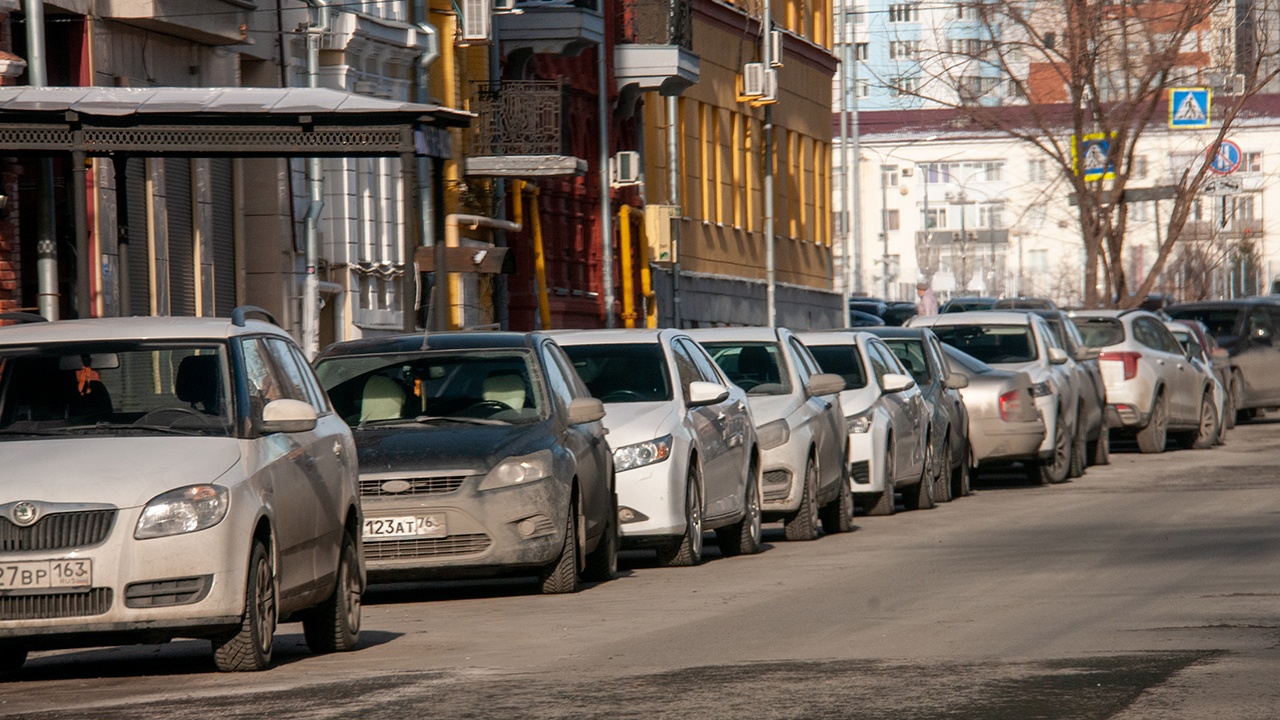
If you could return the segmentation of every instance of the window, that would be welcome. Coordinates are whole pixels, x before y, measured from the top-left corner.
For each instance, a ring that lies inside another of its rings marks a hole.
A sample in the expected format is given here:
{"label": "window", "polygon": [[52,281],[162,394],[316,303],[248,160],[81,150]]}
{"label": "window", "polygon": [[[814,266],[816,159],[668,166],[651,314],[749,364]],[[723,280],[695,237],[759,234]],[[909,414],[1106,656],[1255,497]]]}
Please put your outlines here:
{"label": "window", "polygon": [[929,208],[926,214],[922,207],[922,224],[926,229],[943,228],[947,228],[947,208]]}
{"label": "window", "polygon": [[906,3],[904,4],[892,4],[888,6],[888,17],[890,23],[896,23],[919,22],[919,5],[915,3]]}
{"label": "window", "polygon": [[897,40],[889,42],[889,55],[890,59],[912,59],[916,58],[920,51],[921,43],[919,40]]}
{"label": "window", "polygon": [[1044,181],[1047,177],[1046,167],[1047,161],[1044,159],[1033,159],[1028,162],[1028,179],[1033,182]]}
{"label": "window", "polygon": [[885,218],[886,230],[895,231],[900,229],[900,221],[899,210],[895,209],[885,211]]}
{"label": "window", "polygon": [[1037,272],[1044,272],[1048,270],[1048,251],[1044,249],[1033,249],[1028,252],[1028,266],[1030,270]]}
{"label": "window", "polygon": [[923,343],[919,340],[893,338],[885,339],[885,343],[892,351],[897,358],[919,384],[924,385],[933,382],[934,378],[933,370],[928,361]]}
{"label": "window", "polygon": [[854,48],[854,55],[856,60],[864,61],[869,59],[869,43],[865,42],[855,43]]}
{"label": "window", "polygon": [[551,354],[552,347],[550,343],[544,343],[544,369],[548,388],[552,397],[558,399],[562,408],[566,410],[573,399],[573,393],[564,370],[557,365]]}
{"label": "window", "polygon": [[847,345],[810,345],[809,349],[822,368],[823,372],[838,374],[845,379],[847,389],[857,389],[866,387],[866,379],[859,350],[856,344]]}
{"label": "window", "polygon": [[1245,152],[1242,161],[1240,171],[1247,172],[1259,173],[1263,172],[1262,157],[1262,152]]}
{"label": "window", "polygon": [[277,368],[281,371],[280,375],[285,384],[287,395],[290,399],[300,400],[313,406],[318,415],[327,411],[327,406],[319,393],[319,388],[308,382],[309,371],[304,363],[299,362],[300,356],[292,351],[291,344],[279,338],[269,338],[267,343]]}
{"label": "window", "polygon": [[978,226],[989,228],[1004,228],[1004,203],[992,203],[990,204],[983,204],[978,206]]}
{"label": "window", "polygon": [[786,364],[781,355],[781,348],[775,343],[726,343],[703,343],[716,363],[731,381],[741,387],[750,395],[788,395],[791,390]]}
{"label": "window", "polygon": [[969,20],[976,19],[977,14],[976,10],[973,6],[963,3],[957,3],[954,7],[954,19],[959,20]]}
{"label": "window", "polygon": [[1136,155],[1134,159],[1131,171],[1131,177],[1140,179],[1147,177],[1149,169],[1148,164],[1148,159],[1146,155]]}
{"label": "window", "polygon": [[988,161],[981,164],[981,168],[980,179],[995,182],[1003,180],[1003,173],[1004,161]]}
{"label": "window", "polygon": [[1056,36],[1054,32],[1046,32],[1043,37],[1043,42],[1045,49],[1052,50],[1055,48]]}
{"label": "window", "polygon": [[896,365],[896,361],[892,360],[892,353],[885,348],[879,341],[869,341],[868,346],[870,363],[877,380],[881,382],[884,375],[898,372]]}
{"label": "window", "polygon": [[857,96],[864,98],[870,96],[871,85],[869,81],[859,80],[856,87]]}
{"label": "window", "polygon": [[914,94],[919,88],[919,78],[916,76],[900,76],[891,78],[890,83],[891,94],[895,97]]}
{"label": "window", "polygon": [[802,386],[807,386],[810,379],[816,371],[817,366],[816,362],[812,362],[797,339],[791,338],[789,343],[791,351],[793,355],[793,361]]}
{"label": "window", "polygon": [[713,383],[721,384],[725,382],[713,361],[697,344],[690,340],[684,339],[676,341],[693,360],[699,371],[703,381]]}
{"label": "window", "polygon": [[897,187],[899,184],[899,169],[897,165],[881,165],[881,172],[882,176],[881,181],[885,187]]}

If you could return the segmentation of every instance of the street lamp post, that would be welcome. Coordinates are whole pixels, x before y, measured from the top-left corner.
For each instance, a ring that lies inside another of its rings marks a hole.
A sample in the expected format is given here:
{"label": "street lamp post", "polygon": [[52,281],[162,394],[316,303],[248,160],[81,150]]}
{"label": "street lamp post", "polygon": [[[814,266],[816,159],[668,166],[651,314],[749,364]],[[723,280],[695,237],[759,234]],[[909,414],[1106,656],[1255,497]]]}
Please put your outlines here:
{"label": "street lamp post", "polygon": [[[881,226],[880,237],[882,244],[882,285],[883,299],[888,299],[889,291],[889,275],[890,263],[887,221],[888,214],[887,201],[887,186],[886,177],[888,166],[888,161],[894,157],[894,153],[917,144],[930,142],[937,139],[938,135],[931,135],[920,140],[904,144],[886,153],[882,153],[874,148],[866,147],[877,155],[880,161],[881,211]],[[861,202],[860,194],[857,201]]]}

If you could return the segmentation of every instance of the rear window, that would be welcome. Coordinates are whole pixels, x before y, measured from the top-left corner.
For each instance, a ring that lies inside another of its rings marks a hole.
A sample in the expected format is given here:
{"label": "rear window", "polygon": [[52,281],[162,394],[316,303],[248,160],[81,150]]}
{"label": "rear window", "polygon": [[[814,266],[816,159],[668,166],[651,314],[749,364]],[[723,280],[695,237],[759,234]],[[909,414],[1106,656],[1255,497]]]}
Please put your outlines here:
{"label": "rear window", "polygon": [[1169,313],[1174,319],[1188,319],[1197,320],[1205,324],[1216,339],[1233,338],[1239,335],[1239,330],[1241,311],[1235,308],[1215,308],[1189,309],[1173,309]]}
{"label": "rear window", "polygon": [[819,346],[809,345],[810,352],[818,362],[823,372],[838,374],[846,381],[846,389],[858,389],[866,387],[867,381],[860,352],[856,344],[843,345]]}
{"label": "rear window", "polygon": [[577,372],[593,395],[603,402],[614,403],[667,401],[672,399],[668,366],[660,346],[655,343],[642,344],[562,345],[563,350],[570,357]]}
{"label": "rear window", "polygon": [[953,346],[984,362],[992,364],[1009,363],[1022,363],[1036,360],[1038,356],[1030,327],[1019,325],[936,325],[931,328],[942,342]]}
{"label": "rear window", "polygon": [[1073,318],[1074,323],[1079,331],[1085,345],[1089,347],[1100,348],[1118,344],[1124,342],[1125,338],[1124,326],[1119,320],[1111,318]]}

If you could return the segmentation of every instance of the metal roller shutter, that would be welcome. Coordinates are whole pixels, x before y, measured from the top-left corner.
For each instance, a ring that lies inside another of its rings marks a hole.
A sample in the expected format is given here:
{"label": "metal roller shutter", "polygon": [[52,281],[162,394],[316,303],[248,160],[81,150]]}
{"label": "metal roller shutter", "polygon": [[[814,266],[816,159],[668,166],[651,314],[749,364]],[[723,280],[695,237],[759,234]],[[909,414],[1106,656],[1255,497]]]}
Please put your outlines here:
{"label": "metal roller shutter", "polygon": [[132,157],[126,163],[127,206],[126,211],[130,239],[127,250],[128,264],[128,277],[124,280],[129,283],[129,307],[124,310],[130,316],[146,316],[151,314],[151,295],[149,238],[147,216],[148,201],[146,183],[146,162],[144,158]]}
{"label": "metal roller shutter", "polygon": [[170,314],[174,316],[192,316],[196,315],[193,193],[191,181],[191,161],[187,159],[165,159],[166,201],[168,218]]}
{"label": "metal roller shutter", "polygon": [[214,268],[214,313],[220,317],[229,317],[236,306],[236,293],[237,271],[235,249],[235,221],[233,162],[228,158],[216,158],[211,160],[212,228],[212,249]]}

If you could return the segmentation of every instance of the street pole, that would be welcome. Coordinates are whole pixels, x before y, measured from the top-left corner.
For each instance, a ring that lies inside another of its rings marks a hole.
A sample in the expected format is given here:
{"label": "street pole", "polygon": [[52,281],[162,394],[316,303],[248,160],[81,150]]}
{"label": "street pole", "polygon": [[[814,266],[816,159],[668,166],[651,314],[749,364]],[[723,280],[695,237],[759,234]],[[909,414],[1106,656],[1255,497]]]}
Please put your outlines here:
{"label": "street pole", "polygon": [[881,230],[882,252],[882,299],[887,301],[889,297],[889,260],[887,226],[887,208],[886,161],[882,158],[880,168],[881,202]]}
{"label": "street pole", "polygon": [[847,0],[836,0],[838,4],[837,20],[839,31],[838,36],[842,40],[840,74],[840,127],[842,182],[842,192],[839,201],[842,237],[842,253],[844,257],[842,287],[843,327],[851,327],[851,318],[848,310],[852,292],[852,256],[849,194],[847,190],[852,179],[848,149],[849,136],[848,77],[852,63],[850,48],[852,32],[848,20],[849,13]]}
{"label": "street pole", "polygon": [[[39,313],[49,321],[58,320],[60,315],[60,302],[58,282],[58,258],[56,236],[56,209],[54,199],[54,170],[52,158],[44,156],[37,161],[38,168],[36,212],[37,216],[36,245],[37,304]],[[28,51],[28,82],[33,87],[45,87],[47,83],[45,52],[44,17],[44,0],[25,0],[24,5]],[[86,256],[77,259],[78,266],[90,262]]]}
{"label": "street pole", "polygon": [[[766,295],[767,325],[774,328],[777,324],[776,303],[776,270],[774,224],[774,193],[773,152],[774,134],[772,104],[767,104],[764,109],[763,130],[764,154],[764,180],[763,184],[764,202],[764,233],[766,257]],[[771,46],[772,42],[771,33],[772,27],[770,2],[766,1],[762,5],[762,58],[766,73],[772,70]]]}
{"label": "street pole", "polygon": [[598,165],[600,196],[601,268],[605,327],[611,329],[615,327],[614,306],[615,298],[613,268],[611,190],[609,163],[610,157],[610,135],[611,105],[608,92],[606,43],[603,39],[597,45],[597,112],[599,116],[598,139],[599,146]]}

